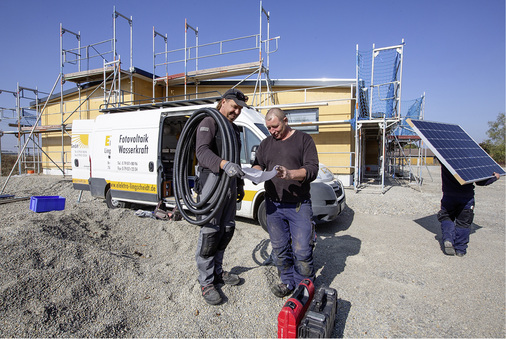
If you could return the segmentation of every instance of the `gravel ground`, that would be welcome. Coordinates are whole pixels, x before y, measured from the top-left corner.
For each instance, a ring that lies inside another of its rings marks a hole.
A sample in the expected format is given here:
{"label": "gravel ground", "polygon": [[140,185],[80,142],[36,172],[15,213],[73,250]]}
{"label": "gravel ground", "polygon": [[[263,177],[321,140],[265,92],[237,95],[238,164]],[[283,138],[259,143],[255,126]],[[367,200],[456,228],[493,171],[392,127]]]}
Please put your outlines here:
{"label": "gravel ground", "polygon": [[[68,177],[33,175],[12,177],[4,192],[19,197],[37,195],[59,195],[67,198],[64,211],[36,213],[29,209],[29,201],[0,204],[0,337],[277,337],[277,316],[285,301],[272,295],[267,286],[277,278],[273,266],[260,266],[270,251],[268,236],[261,227],[245,219],[238,220],[236,233],[226,253],[225,268],[241,276],[242,284],[220,287],[225,302],[217,306],[206,305],[201,296],[193,260],[199,228],[184,221],[163,221],[134,216],[135,209],[108,210],[104,202],[84,192],[80,203]],[[338,220],[319,226],[315,258],[317,273],[316,287],[326,285],[336,289],[340,298],[333,337],[505,337],[505,177],[489,187],[476,187],[476,213],[468,254],[463,258],[443,255],[440,244],[441,233],[436,217],[441,196],[439,167],[424,169],[424,183],[421,187],[396,184],[384,194],[369,188],[359,192],[346,190],[348,206]]]}

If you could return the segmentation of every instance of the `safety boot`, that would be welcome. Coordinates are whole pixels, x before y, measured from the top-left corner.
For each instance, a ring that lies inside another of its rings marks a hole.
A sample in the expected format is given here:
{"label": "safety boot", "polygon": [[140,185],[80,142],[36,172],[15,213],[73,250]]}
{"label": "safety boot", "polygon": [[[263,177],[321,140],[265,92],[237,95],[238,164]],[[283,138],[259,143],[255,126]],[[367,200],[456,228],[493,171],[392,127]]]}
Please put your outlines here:
{"label": "safety boot", "polygon": [[221,303],[222,299],[219,293],[213,284],[209,284],[209,285],[202,287],[201,288],[203,297],[206,302],[211,305],[216,305],[220,303]]}
{"label": "safety boot", "polygon": [[236,285],[240,284],[240,279],[238,275],[225,271],[224,271],[219,275],[215,275],[214,283],[217,284]]}
{"label": "safety boot", "polygon": [[444,243],[444,252],[448,255],[455,255],[455,250],[453,245],[450,240],[445,240]]}
{"label": "safety boot", "polygon": [[271,290],[274,295],[280,298],[286,297],[286,296],[290,295],[293,291],[293,289],[290,289],[287,285],[283,283],[281,283],[271,286]]}

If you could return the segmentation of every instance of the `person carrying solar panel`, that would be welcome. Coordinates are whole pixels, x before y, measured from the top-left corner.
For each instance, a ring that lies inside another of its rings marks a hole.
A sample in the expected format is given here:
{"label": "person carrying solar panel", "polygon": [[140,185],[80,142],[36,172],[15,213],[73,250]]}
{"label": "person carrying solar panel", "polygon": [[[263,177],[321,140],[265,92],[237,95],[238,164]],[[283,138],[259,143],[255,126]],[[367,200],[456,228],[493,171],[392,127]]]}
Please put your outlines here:
{"label": "person carrying solar panel", "polygon": [[[444,165],[441,165],[442,188],[443,194],[441,202],[441,208],[437,215],[438,220],[441,224],[444,252],[448,255],[455,255],[462,257],[466,254],[471,230],[471,225],[474,218],[474,208],[475,204],[474,193],[474,183],[461,185]],[[482,186],[490,185],[501,177],[498,173],[494,172],[492,177],[488,179],[476,182],[477,185]]]}

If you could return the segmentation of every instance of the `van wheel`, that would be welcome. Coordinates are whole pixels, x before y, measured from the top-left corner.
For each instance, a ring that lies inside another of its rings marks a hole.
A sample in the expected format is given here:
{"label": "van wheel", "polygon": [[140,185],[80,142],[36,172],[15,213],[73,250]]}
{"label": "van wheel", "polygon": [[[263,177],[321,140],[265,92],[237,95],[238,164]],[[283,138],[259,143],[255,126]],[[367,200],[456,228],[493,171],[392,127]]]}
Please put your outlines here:
{"label": "van wheel", "polygon": [[259,223],[263,229],[267,232],[268,232],[267,228],[266,213],[265,200],[263,200],[260,204],[257,211],[257,218]]}
{"label": "van wheel", "polygon": [[110,189],[108,189],[106,195],[106,203],[108,208],[113,209],[119,208],[123,208],[126,206],[125,202],[119,201],[112,198]]}

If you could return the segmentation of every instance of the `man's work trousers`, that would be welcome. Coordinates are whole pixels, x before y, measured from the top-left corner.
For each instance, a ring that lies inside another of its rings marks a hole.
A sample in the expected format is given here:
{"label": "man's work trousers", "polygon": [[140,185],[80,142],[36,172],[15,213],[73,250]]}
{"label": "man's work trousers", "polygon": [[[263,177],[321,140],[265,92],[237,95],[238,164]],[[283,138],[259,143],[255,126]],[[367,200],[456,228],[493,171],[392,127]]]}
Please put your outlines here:
{"label": "man's work trousers", "polygon": [[[206,286],[213,283],[215,275],[220,275],[223,271],[223,259],[225,250],[229,243],[235,230],[235,221],[237,196],[236,179],[232,178],[230,186],[223,203],[214,217],[210,222],[201,227],[196,252],[196,261],[198,272],[198,280],[201,286]],[[209,187],[209,185],[205,184],[202,194],[206,194],[206,186]]]}
{"label": "man's work trousers", "polygon": [[465,253],[467,248],[471,231],[471,227],[474,217],[474,207],[475,203],[474,198],[464,198],[443,196],[441,203],[441,209],[438,214],[438,219],[441,223],[442,235],[443,241],[449,240],[454,246],[456,252]]}
{"label": "man's work trousers", "polygon": [[305,201],[299,205],[291,203],[274,202],[267,198],[266,203],[267,226],[270,237],[272,248],[273,259],[280,273],[281,282],[287,285],[290,289],[294,289],[302,280],[308,278],[313,280],[315,274],[313,261],[314,229],[312,221],[312,209],[310,200]]}

